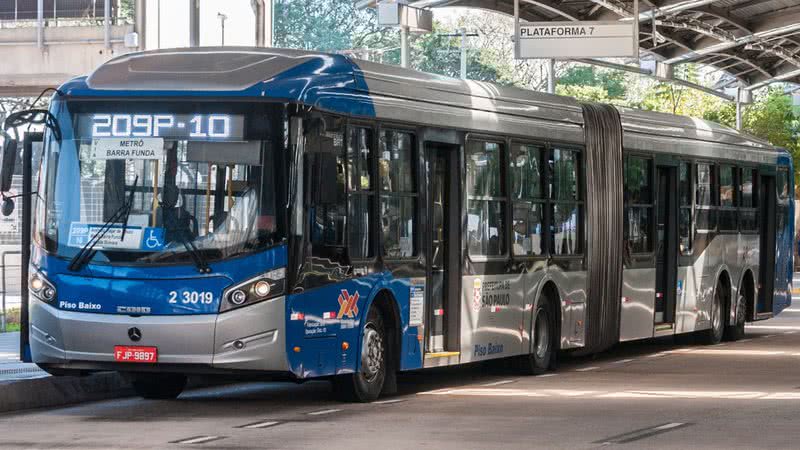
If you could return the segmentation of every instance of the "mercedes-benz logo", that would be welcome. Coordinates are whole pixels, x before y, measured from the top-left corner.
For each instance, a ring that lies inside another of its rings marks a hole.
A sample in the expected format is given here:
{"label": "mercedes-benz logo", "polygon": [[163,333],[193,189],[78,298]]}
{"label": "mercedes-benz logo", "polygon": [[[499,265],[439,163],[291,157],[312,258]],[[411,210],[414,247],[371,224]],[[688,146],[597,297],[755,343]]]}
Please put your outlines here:
{"label": "mercedes-benz logo", "polygon": [[132,341],[136,342],[141,340],[142,336],[141,332],[138,328],[134,327],[133,327],[128,330],[128,335],[131,340]]}

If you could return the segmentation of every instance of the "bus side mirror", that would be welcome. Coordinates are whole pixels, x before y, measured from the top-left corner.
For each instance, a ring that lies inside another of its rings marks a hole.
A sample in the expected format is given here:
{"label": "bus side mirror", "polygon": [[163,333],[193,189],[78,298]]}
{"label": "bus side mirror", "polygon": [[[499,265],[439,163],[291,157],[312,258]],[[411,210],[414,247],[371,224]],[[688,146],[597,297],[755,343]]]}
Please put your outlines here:
{"label": "bus side mirror", "polygon": [[17,149],[18,145],[16,140],[12,139],[6,139],[5,142],[0,153],[0,157],[2,157],[2,161],[0,161],[0,192],[6,192],[10,191],[15,168],[16,159],[18,158],[18,153]]}

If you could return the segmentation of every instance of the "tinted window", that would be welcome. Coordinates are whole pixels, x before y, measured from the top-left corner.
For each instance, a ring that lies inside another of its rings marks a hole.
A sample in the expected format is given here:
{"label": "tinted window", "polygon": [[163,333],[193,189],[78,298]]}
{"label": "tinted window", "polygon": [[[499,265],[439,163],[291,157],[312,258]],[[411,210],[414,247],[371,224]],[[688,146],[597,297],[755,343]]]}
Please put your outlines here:
{"label": "tinted window", "polygon": [[501,166],[503,145],[495,142],[479,141],[470,141],[467,146],[467,178],[466,183],[468,196],[467,227],[467,237],[469,254],[475,256],[500,256],[506,254],[505,210],[506,206],[503,186],[501,182],[502,171]]}
{"label": "tinted window", "polygon": [[380,170],[381,190],[385,192],[411,192],[415,191],[414,184],[412,161],[412,145],[413,137],[411,133],[390,130],[386,130],[382,133],[381,140],[381,153],[379,163]]}
{"label": "tinted window", "polygon": [[500,153],[502,145],[494,142],[474,141],[470,141],[468,145],[466,158],[467,160],[467,177],[466,184],[468,193],[473,196],[486,197],[493,197],[502,196],[500,163],[501,157]]}
{"label": "tinted window", "polygon": [[580,195],[578,179],[579,163],[578,153],[574,151],[554,148],[552,152],[552,158],[550,162],[550,168],[552,176],[552,181],[550,187],[551,198],[555,200],[578,200]]}
{"label": "tinted window", "polygon": [[513,210],[513,220],[512,224],[513,236],[513,254],[519,256],[538,256],[543,254],[544,249],[542,240],[543,232],[543,227],[542,206],[538,204],[520,203],[515,203]]}
{"label": "tinted window", "polygon": [[692,166],[689,162],[681,161],[679,167],[679,196],[680,200],[679,211],[679,243],[681,254],[690,254],[692,249],[692,213],[693,209],[692,198],[693,189],[692,180]]}
{"label": "tinted window", "polygon": [[511,188],[511,198],[515,200],[541,198],[543,197],[543,185],[541,181],[541,161],[543,150],[541,147],[527,144],[513,144],[510,162]]}
{"label": "tinted window", "polygon": [[625,160],[624,186],[625,202],[632,204],[647,204],[652,203],[652,190],[651,186],[652,160],[639,157],[626,157]]}
{"label": "tinted window", "polygon": [[653,200],[652,177],[652,159],[634,156],[626,156],[624,166],[624,204],[625,202],[623,235],[627,253],[651,253],[653,246],[652,238],[653,228]]}
{"label": "tinted window", "polygon": [[408,132],[389,130],[384,130],[381,139],[381,152],[379,160],[379,170],[381,190],[380,201],[380,219],[382,242],[382,255],[388,259],[409,258],[415,256],[416,246],[415,241],[416,203],[417,192],[413,162],[414,135]]}

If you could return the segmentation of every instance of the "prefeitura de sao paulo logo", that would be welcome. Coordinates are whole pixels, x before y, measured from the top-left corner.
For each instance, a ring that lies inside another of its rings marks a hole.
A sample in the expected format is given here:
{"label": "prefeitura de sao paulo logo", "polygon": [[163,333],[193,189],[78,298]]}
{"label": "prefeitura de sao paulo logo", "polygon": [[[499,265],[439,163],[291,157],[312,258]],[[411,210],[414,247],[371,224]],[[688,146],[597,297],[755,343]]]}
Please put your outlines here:
{"label": "prefeitura de sao paulo logo", "polygon": [[338,297],[338,301],[340,308],[336,317],[339,319],[346,317],[352,319],[358,314],[358,309],[357,302],[359,298],[359,294],[357,291],[351,296],[347,290],[343,289]]}

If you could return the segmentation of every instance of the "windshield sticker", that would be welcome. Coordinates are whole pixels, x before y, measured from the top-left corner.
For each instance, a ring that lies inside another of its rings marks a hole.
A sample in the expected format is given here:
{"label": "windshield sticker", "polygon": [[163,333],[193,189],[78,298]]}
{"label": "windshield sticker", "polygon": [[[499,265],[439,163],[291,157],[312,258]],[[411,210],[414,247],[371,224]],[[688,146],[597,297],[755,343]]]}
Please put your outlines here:
{"label": "windshield sticker", "polygon": [[[129,226],[123,230],[123,225],[112,225],[108,231],[100,239],[94,249],[144,250],[149,251],[157,251],[164,248],[165,232],[163,228]],[[70,228],[68,247],[83,247],[103,228],[103,224],[89,224],[77,222],[72,222]]]}
{"label": "windshield sticker", "polygon": [[164,152],[164,138],[114,138],[92,139],[91,158],[95,160],[147,160],[162,159]]}

